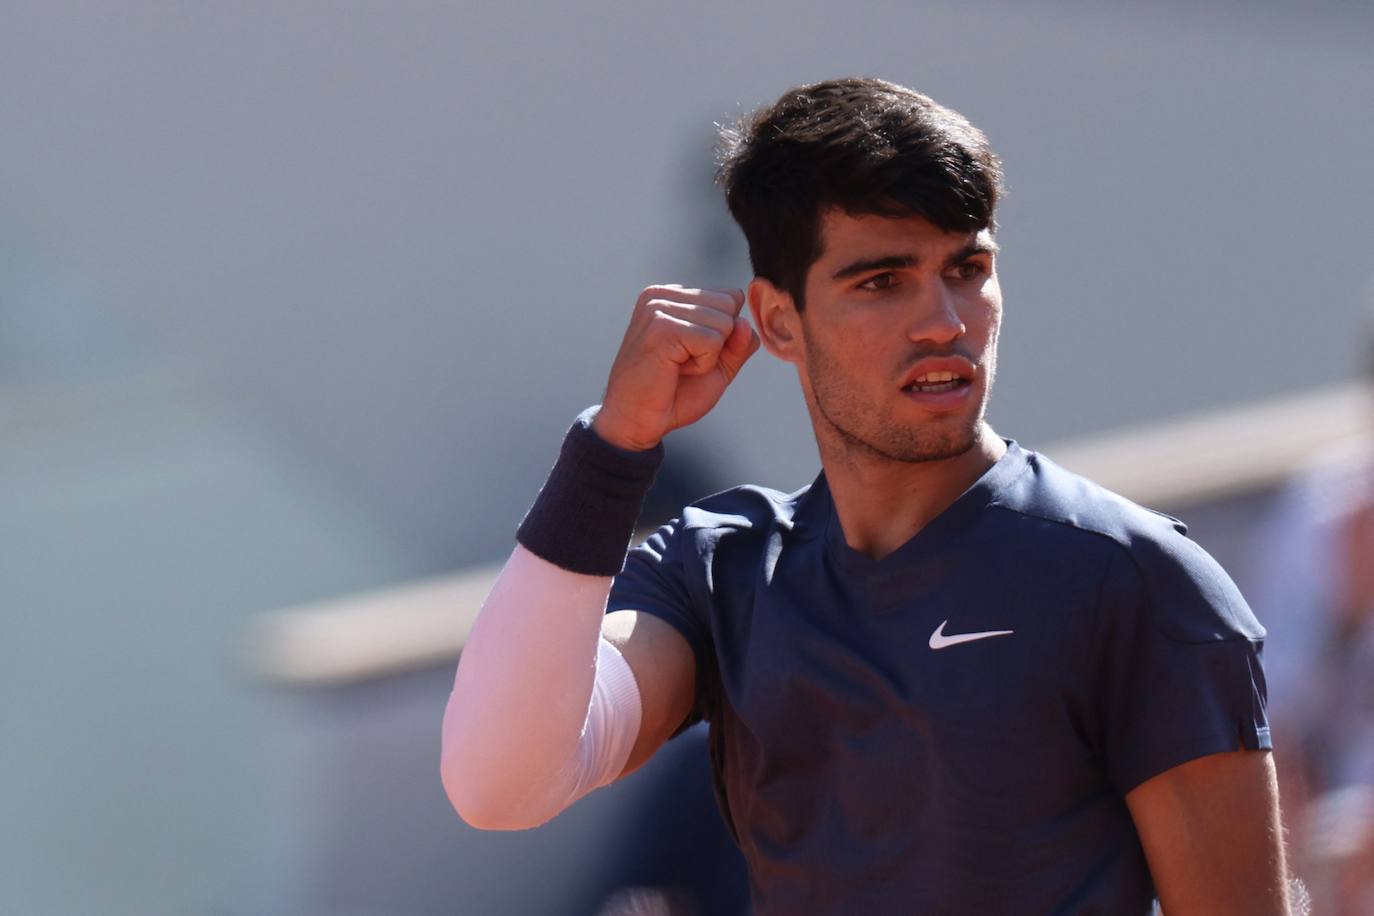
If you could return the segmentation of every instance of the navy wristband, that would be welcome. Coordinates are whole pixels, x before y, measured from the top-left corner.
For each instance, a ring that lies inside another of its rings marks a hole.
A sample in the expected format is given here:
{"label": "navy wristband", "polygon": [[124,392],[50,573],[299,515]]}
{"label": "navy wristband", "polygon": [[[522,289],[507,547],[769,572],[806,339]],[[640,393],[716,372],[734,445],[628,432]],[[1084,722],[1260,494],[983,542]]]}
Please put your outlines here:
{"label": "navy wristband", "polygon": [[620,572],[646,494],[664,457],[662,442],[648,451],[630,451],[614,446],[598,436],[590,426],[599,407],[591,407],[579,415],[565,437],[560,455],[541,491],[517,531],[517,542],[536,555],[570,572],[593,575],[614,576]]}

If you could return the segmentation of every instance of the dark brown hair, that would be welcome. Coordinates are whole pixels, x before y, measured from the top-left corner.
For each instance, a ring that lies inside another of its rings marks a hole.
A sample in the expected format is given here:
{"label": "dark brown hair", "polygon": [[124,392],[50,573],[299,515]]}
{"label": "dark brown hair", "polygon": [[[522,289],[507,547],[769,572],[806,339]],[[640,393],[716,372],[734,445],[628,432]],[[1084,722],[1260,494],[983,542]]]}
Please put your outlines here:
{"label": "dark brown hair", "polygon": [[970,232],[995,226],[995,208],[1003,190],[1002,170],[984,135],[960,114],[911,89],[873,78],[848,78],[789,89],[777,102],[720,131],[718,180],[723,187],[729,209],[747,239],[754,273],[790,293],[797,307],[802,309],[806,272],[820,255],[819,215],[833,206],[853,215],[920,216],[947,232]]}

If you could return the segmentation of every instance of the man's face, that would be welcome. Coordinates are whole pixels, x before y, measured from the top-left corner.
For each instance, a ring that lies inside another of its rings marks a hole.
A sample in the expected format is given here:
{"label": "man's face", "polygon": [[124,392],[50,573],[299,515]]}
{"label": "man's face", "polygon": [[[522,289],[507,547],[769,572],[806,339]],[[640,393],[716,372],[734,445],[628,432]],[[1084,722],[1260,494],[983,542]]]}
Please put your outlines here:
{"label": "man's face", "polygon": [[837,209],[822,213],[820,232],[822,254],[807,272],[797,364],[818,436],[838,446],[904,462],[938,461],[965,453],[978,441],[985,405],[994,379],[1002,297],[995,271],[995,246],[989,231],[948,234],[921,217],[851,216]]}

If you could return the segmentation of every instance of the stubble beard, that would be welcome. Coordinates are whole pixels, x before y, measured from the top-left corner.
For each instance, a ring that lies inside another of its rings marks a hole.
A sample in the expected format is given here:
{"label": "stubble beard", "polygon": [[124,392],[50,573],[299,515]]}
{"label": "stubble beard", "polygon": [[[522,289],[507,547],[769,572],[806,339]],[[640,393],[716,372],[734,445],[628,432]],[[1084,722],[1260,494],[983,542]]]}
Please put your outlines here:
{"label": "stubble beard", "polygon": [[808,373],[814,410],[850,455],[902,463],[917,463],[947,460],[965,454],[977,445],[982,433],[985,408],[995,376],[996,355],[990,355],[982,368],[983,389],[976,408],[966,413],[941,415],[923,423],[896,420],[881,405],[876,405],[852,384],[852,376],[846,372],[822,350],[815,348],[809,339],[806,343]]}

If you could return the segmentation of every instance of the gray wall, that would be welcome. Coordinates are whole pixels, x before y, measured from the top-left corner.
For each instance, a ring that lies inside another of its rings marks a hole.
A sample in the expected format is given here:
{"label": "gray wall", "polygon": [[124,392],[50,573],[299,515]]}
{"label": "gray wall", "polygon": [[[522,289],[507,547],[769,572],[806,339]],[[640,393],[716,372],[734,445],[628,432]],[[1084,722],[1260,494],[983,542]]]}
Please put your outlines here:
{"label": "gray wall", "polygon": [[[278,720],[242,682],[234,638],[246,614],[500,557],[573,412],[596,399],[636,290],[656,279],[739,285],[748,278],[741,248],[709,183],[710,124],[768,100],[793,82],[862,71],[909,83],[964,111],[988,133],[1006,161],[1012,192],[1001,217],[1008,316],[994,422],[1027,444],[1348,378],[1360,365],[1374,219],[1374,81],[1368,51],[1374,16],[1367,4],[1138,4],[1109,11],[1089,2],[789,4],[69,4],[31,1],[0,5],[0,779],[0,910],[34,913],[202,913],[260,899],[268,864],[289,875],[304,852],[271,838],[277,782],[260,752]],[[675,461],[689,458],[704,487],[747,479],[793,488],[813,476],[816,458],[792,379],[759,357],[711,418],[674,438]]]}
{"label": "gray wall", "polygon": [[[640,286],[663,277],[724,284],[747,280],[740,244],[708,183],[711,122],[746,110],[799,80],[863,71],[910,83],[963,110],[987,131],[1006,161],[1012,193],[1002,214],[1007,321],[1003,373],[993,415],[1007,433],[1034,442],[1333,381],[1351,374],[1361,353],[1354,336],[1374,283],[1367,242],[1374,234],[1374,73],[1368,51],[1374,16],[1367,4],[1231,4],[1202,9],[1141,4],[1119,10],[1065,0],[1050,4],[864,3],[841,15],[822,2],[683,8],[649,4],[264,4],[255,6],[19,4],[0,16],[0,110],[6,137],[0,167],[7,260],[28,275],[5,309],[7,347],[27,351],[31,335],[77,335],[45,346],[102,352],[112,336],[137,339],[149,360],[172,354],[194,360],[284,449],[293,450],[434,568],[500,553],[486,523],[510,526],[548,464],[551,444],[574,411],[597,398],[628,307]],[[788,373],[760,358],[717,413],[681,440],[712,456],[721,482],[742,476],[798,486],[811,476],[815,453]],[[777,423],[775,436],[749,435],[761,421]]]}

